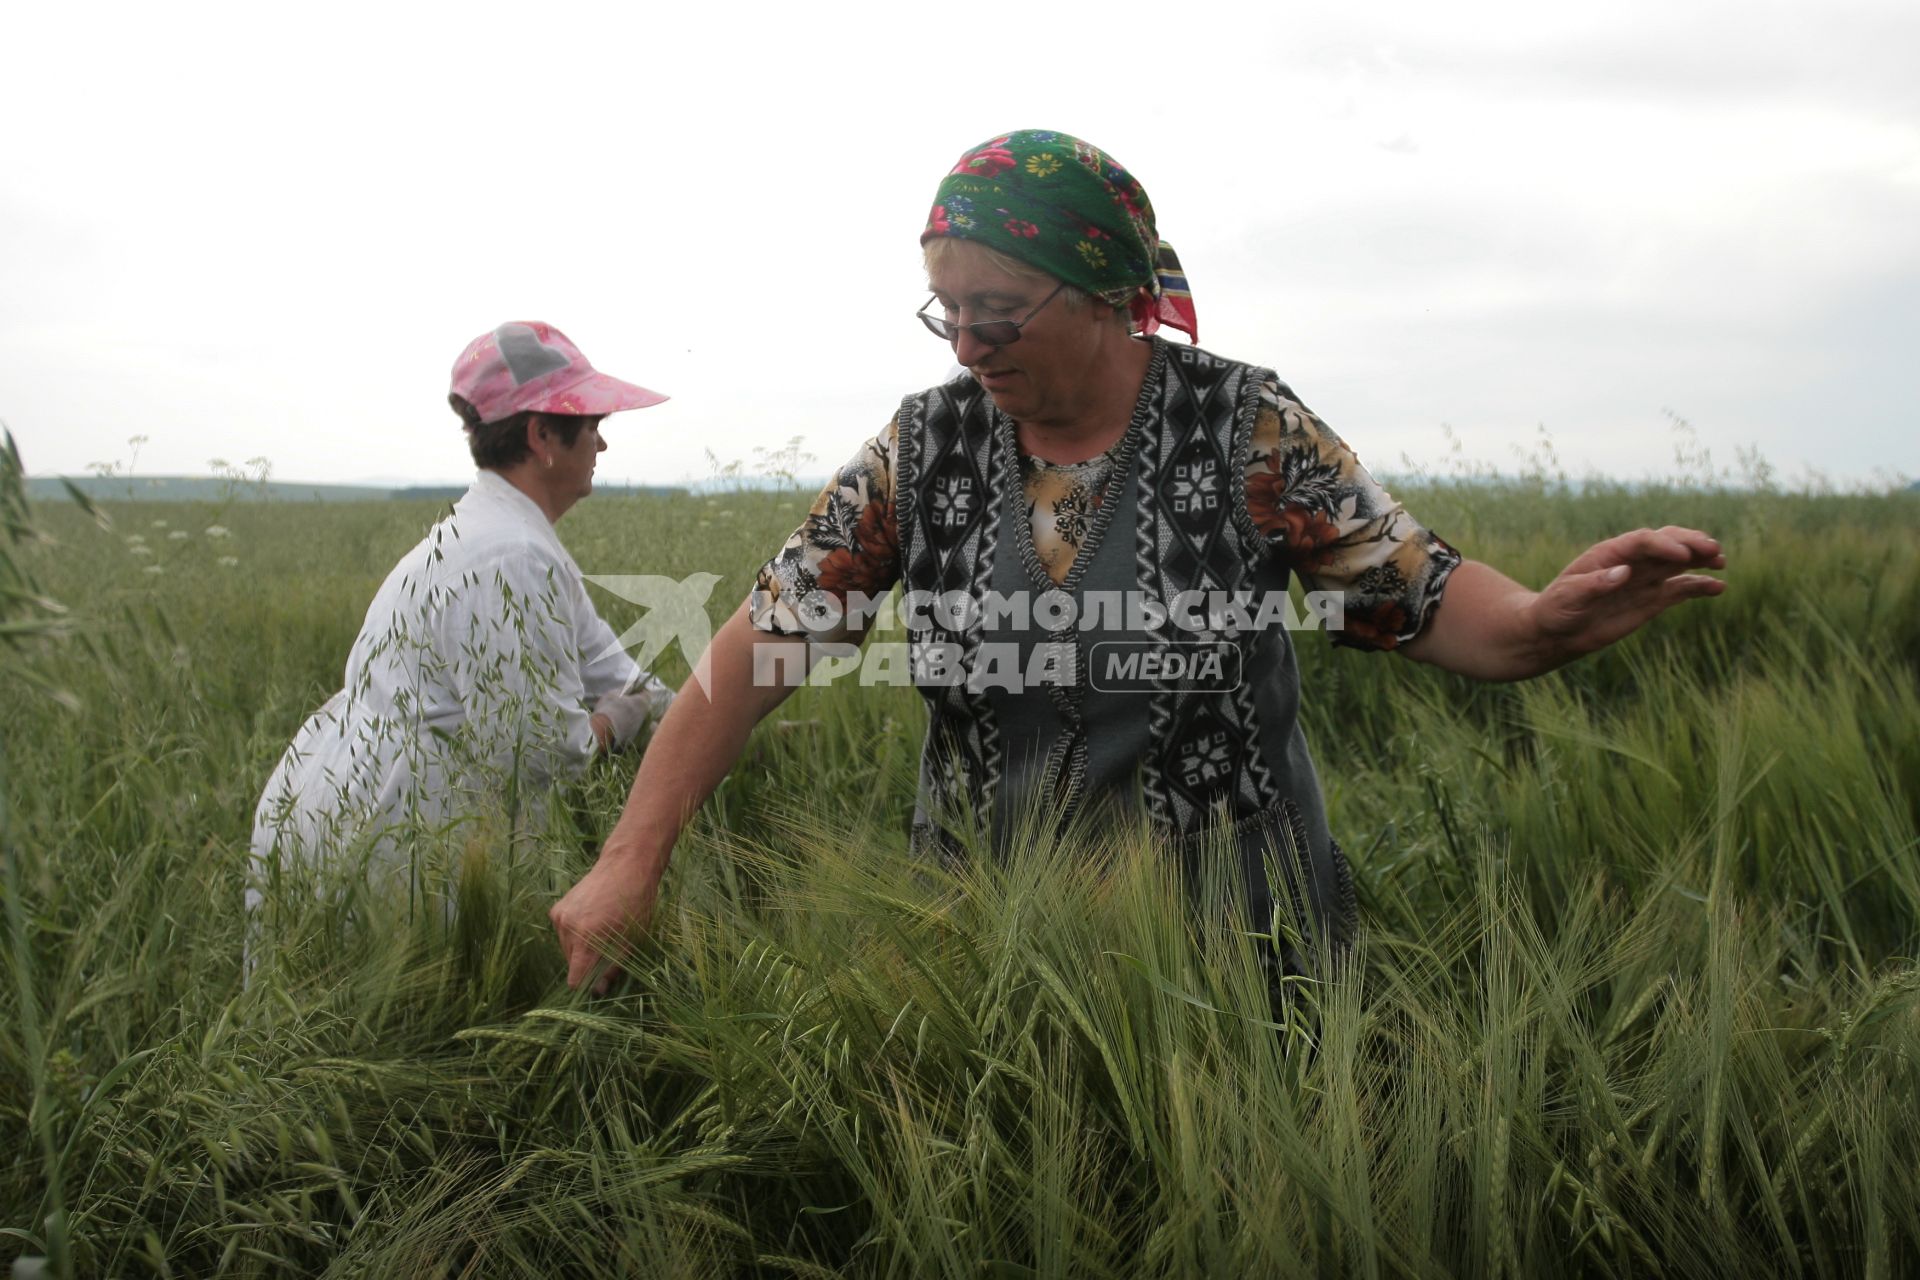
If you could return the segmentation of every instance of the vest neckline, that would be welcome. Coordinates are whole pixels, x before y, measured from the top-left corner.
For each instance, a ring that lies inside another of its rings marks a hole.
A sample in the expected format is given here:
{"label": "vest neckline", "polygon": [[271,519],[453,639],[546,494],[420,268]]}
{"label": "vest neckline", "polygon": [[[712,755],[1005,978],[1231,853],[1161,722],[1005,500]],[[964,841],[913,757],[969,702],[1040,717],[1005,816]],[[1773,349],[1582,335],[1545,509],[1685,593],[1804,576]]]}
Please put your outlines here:
{"label": "vest neckline", "polygon": [[1112,446],[1099,455],[1073,463],[1055,463],[1023,451],[1019,453],[1019,460],[1022,466],[1041,471],[1068,473],[1087,473],[1105,467],[1114,461],[1127,441],[1124,433]]}
{"label": "vest neckline", "polygon": [[1040,591],[1074,592],[1102,543],[1116,504],[1117,486],[1129,482],[1138,445],[1155,418],[1165,367],[1167,349],[1164,341],[1154,337],[1152,355],[1127,428],[1112,450],[1078,464],[1045,464],[1062,470],[1110,462],[1093,517],[1063,580],[1056,584],[1040,560],[1029,521],[1021,518],[1025,511],[1024,487],[1020,482],[1022,460],[1031,456],[1020,453],[1013,420],[994,406],[995,447],[1000,451],[1005,472],[1016,479],[1005,499],[1009,504],[1008,517],[1015,522],[1015,544],[1031,586]]}

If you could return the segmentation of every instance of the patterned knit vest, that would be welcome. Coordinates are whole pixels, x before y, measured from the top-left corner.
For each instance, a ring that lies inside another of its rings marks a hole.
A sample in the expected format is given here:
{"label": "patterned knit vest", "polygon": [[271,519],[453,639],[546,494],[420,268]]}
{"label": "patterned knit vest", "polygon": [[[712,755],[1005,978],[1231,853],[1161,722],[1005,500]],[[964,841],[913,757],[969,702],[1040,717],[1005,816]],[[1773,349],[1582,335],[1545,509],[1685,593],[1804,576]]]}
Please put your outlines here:
{"label": "patterned knit vest", "polygon": [[[1242,617],[1214,618],[1211,630],[1182,630],[1161,610],[1128,608],[1150,600],[1170,607],[1193,591],[1224,599],[1286,591],[1287,575],[1253,525],[1242,484],[1265,371],[1156,339],[1146,379],[1099,505],[1064,583],[1054,584],[1035,554],[1012,421],[968,378],[906,398],[901,407],[896,495],[903,581],[908,602],[940,601],[911,637],[913,665],[930,714],[921,763],[916,837],[952,848],[942,828],[966,819],[1004,849],[1035,821],[1144,815],[1193,873],[1234,872],[1261,928],[1283,900],[1300,928],[1342,940],[1352,924],[1352,890],[1344,859],[1329,835],[1318,781],[1298,720],[1299,677],[1284,627],[1253,628]],[[1173,651],[1222,653],[1239,676],[1232,681],[1150,677]],[[1134,657],[1125,689],[1106,681],[1117,655]],[[964,678],[929,680],[926,672],[958,670]],[[1032,607],[1009,610],[1000,604],[1018,595]],[[1039,671],[1040,684],[1008,687]]]}

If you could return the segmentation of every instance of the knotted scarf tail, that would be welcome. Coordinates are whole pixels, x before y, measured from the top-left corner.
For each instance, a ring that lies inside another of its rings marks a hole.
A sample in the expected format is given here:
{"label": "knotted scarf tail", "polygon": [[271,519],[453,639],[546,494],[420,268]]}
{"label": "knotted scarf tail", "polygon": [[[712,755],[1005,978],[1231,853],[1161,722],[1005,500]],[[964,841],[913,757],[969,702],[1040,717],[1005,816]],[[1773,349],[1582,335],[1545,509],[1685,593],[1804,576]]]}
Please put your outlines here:
{"label": "knotted scarf tail", "polygon": [[1172,247],[1162,239],[1158,245],[1155,267],[1157,296],[1135,295],[1130,304],[1131,318],[1142,335],[1152,335],[1162,324],[1186,332],[1190,342],[1197,344],[1197,316],[1185,273]]}

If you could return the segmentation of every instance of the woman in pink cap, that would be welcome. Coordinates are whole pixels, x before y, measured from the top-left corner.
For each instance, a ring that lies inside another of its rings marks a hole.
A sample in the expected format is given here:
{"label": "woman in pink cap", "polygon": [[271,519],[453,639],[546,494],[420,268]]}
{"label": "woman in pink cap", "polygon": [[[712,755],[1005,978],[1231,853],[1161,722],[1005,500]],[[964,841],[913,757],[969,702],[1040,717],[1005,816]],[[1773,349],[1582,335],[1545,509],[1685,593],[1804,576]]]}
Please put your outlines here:
{"label": "woman in pink cap", "polygon": [[477,476],[467,493],[391,571],[370,606],[346,665],[344,688],[305,722],[270,779],[256,811],[252,846],[257,880],[246,893],[250,910],[279,870],[350,860],[385,878],[405,871],[409,894],[446,879],[424,874],[423,855],[467,843],[453,828],[483,818],[503,819],[509,830],[538,820],[550,783],[580,771],[592,757],[643,740],[673,697],[668,687],[638,667],[591,605],[579,569],[554,532],[554,523],[591,490],[606,415],[659,404],[665,396],[598,372],[563,334],[545,323],[503,323],[469,343],[454,365],[449,400],[463,422]]}

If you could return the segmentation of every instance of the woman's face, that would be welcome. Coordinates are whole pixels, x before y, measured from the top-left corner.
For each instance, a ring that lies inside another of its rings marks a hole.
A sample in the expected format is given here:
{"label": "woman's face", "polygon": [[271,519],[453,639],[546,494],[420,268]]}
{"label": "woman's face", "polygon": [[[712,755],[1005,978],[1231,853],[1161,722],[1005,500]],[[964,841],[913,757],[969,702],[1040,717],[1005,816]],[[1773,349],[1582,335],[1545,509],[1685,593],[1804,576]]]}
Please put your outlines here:
{"label": "woman's face", "polygon": [[594,417],[578,432],[571,446],[565,445],[557,432],[548,436],[553,462],[550,479],[555,495],[569,502],[590,494],[598,455],[608,447],[600,432],[603,417]]}
{"label": "woman's face", "polygon": [[1000,409],[1019,423],[1040,426],[1072,421],[1086,399],[1090,380],[1100,375],[1106,314],[1099,306],[1071,310],[1059,297],[1041,306],[1059,282],[1049,277],[1016,277],[993,263],[979,246],[961,240],[952,244],[929,274],[929,286],[949,322],[965,324],[989,320],[1026,320],[1017,342],[998,347],[984,343],[963,329],[954,341],[955,358],[970,371]]}

